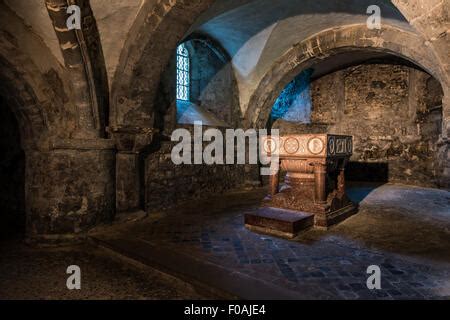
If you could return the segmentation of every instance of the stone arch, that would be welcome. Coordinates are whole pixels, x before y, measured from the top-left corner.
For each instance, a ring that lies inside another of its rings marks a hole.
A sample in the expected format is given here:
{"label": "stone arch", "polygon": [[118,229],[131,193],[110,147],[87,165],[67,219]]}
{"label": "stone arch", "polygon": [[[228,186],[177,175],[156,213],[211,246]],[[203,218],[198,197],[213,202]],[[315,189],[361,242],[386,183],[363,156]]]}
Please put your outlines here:
{"label": "stone arch", "polygon": [[8,94],[20,108],[11,111],[16,113],[20,127],[24,129],[23,137],[29,142],[33,142],[35,147],[43,147],[48,137],[70,138],[77,128],[77,111],[71,100],[72,91],[64,69],[40,37],[30,30],[19,17],[4,4],[0,4],[1,11],[0,36],[0,59],[2,66],[0,73],[3,81],[1,83],[8,88]]}
{"label": "stone arch", "polygon": [[[1,94],[8,99],[8,104],[11,108],[18,122],[21,133],[22,143],[25,148],[37,149],[48,138],[50,134],[49,130],[52,125],[50,122],[52,117],[43,107],[52,104],[44,92],[51,90],[40,77],[35,77],[39,72],[29,60],[25,56],[18,54],[8,58],[5,57],[4,47],[0,44],[0,64],[2,71],[0,74],[0,81],[2,85],[0,89]],[[32,70],[26,70],[27,67]]]}
{"label": "stone arch", "polygon": [[[183,0],[173,1],[165,0],[156,3],[152,1],[145,1],[130,31],[120,56],[119,64],[112,83],[110,120],[111,126],[151,127],[154,121],[151,109],[158,86],[160,77],[168,63],[171,53],[198,17],[212,4],[215,0],[205,0],[189,1]],[[406,18],[424,38],[431,40],[427,43],[431,51],[440,52],[434,57],[434,61],[445,62],[447,51],[445,25],[446,20],[444,15],[446,7],[445,2],[417,0],[412,1],[392,0],[390,2],[402,12]],[[430,28],[426,22],[429,18],[437,23],[441,20],[440,28]],[[398,47],[396,51],[401,51],[402,44],[398,42]],[[448,72],[443,72],[444,76],[448,80]],[[436,12],[435,17],[430,13]],[[422,42],[419,47],[424,47]]]}
{"label": "stone arch", "polygon": [[144,176],[138,164],[139,154],[148,148],[152,143],[159,130],[155,128],[155,114],[153,106],[165,70],[177,46],[197,18],[212,4],[215,0],[165,0],[155,1],[147,0],[143,3],[129,32],[120,55],[119,62],[112,81],[110,95],[109,130],[116,143],[118,152],[116,166],[122,169],[118,171],[117,181],[122,181],[126,188],[116,190],[117,199],[116,206],[118,211],[131,211],[142,207],[143,190],[137,182]]}
{"label": "stone arch", "polygon": [[445,89],[447,78],[440,65],[435,63],[436,57],[432,51],[422,45],[424,40],[415,34],[390,26],[383,26],[383,30],[369,30],[365,24],[341,27],[323,31],[305,40],[293,47],[275,62],[259,83],[252,95],[247,109],[244,123],[246,127],[265,127],[273,104],[285,86],[298,74],[318,61],[326,59],[336,54],[351,50],[371,50],[382,51],[408,60],[422,68],[439,80]]}
{"label": "stone arch", "polygon": [[59,42],[65,65],[65,75],[70,78],[72,93],[71,98],[76,106],[78,115],[76,137],[80,139],[93,139],[105,137],[109,118],[109,90],[104,56],[96,21],[89,2],[85,0],[78,1],[77,5],[81,8],[81,29],[68,30],[66,24],[68,17],[67,8],[70,4],[65,0],[46,0],[45,4]]}
{"label": "stone arch", "polygon": [[391,0],[392,4],[397,7],[412,26],[421,34],[423,38],[427,40],[426,45],[432,48],[436,55],[438,63],[444,67],[445,71],[445,75],[448,81],[450,76],[449,59],[448,53],[450,49],[449,39],[450,23],[448,13],[450,9],[450,3],[446,1],[409,0]]}
{"label": "stone arch", "polygon": [[112,126],[127,127],[152,127],[154,121],[151,109],[161,77],[176,47],[188,30],[203,11],[207,9],[214,0],[181,0],[177,1],[163,0],[156,3],[152,1],[145,1],[130,31],[119,59],[119,64],[114,76],[111,92],[111,103],[110,122]]}
{"label": "stone arch", "polygon": [[0,147],[0,174],[2,183],[0,185],[0,220],[1,228],[0,233],[2,238],[20,237],[24,235],[27,220],[25,194],[25,153],[31,154],[31,150],[36,149],[42,135],[46,133],[47,129],[42,110],[38,104],[32,87],[23,78],[16,68],[10,64],[7,60],[0,56],[0,111],[1,115],[0,124],[1,128]]}
{"label": "stone arch", "polygon": [[36,148],[42,136],[45,136],[48,131],[47,123],[45,114],[42,109],[32,88],[21,76],[19,72],[12,67],[4,58],[0,57],[0,64],[2,71],[0,78],[2,85],[0,88],[0,95],[8,100],[6,102],[15,116],[20,129],[22,146],[30,148]]}
{"label": "stone arch", "polygon": [[98,135],[76,135],[84,129],[80,125],[84,117],[75,98],[80,92],[69,73],[56,59],[40,37],[31,31],[17,15],[0,3],[0,34],[0,87],[4,86],[10,99],[9,104],[19,123],[25,156],[25,192],[26,236],[31,239],[49,240],[82,236],[86,230],[103,221],[110,221],[114,213],[115,189],[114,177],[115,159],[114,147],[111,141],[98,139],[84,140]]}
{"label": "stone arch", "polygon": [[225,63],[232,61],[230,56],[222,46],[216,41],[209,36],[208,35],[195,32],[187,37],[184,41],[186,42],[189,41],[197,41],[201,42],[217,55],[222,62]]}
{"label": "stone arch", "polygon": [[[51,135],[63,131],[56,129],[57,125],[65,125],[56,120],[54,111],[58,108],[58,104],[50,95],[54,94],[53,89],[45,80],[46,75],[42,74],[28,56],[14,46],[13,38],[8,36],[7,32],[1,30],[2,36],[0,42],[0,93],[2,100],[2,115],[11,115],[11,123],[7,123],[5,134],[18,138],[6,143],[7,149],[1,151],[7,153],[1,155],[5,165],[2,169],[2,178],[8,177],[8,172],[14,172],[14,176],[10,176],[10,186],[4,190],[4,185],[0,186],[8,197],[6,202],[1,201],[6,207],[2,207],[2,215],[1,219],[5,218],[4,231],[7,235],[13,229],[11,236],[22,233],[30,221],[31,212],[30,203],[26,196],[27,192],[31,195],[30,180],[28,175],[32,174],[34,164],[32,158],[34,154],[39,152],[38,150],[48,149]],[[55,78],[54,73],[48,72],[48,78]],[[9,194],[11,188],[15,189],[14,194]],[[10,157],[14,157],[13,162]]]}

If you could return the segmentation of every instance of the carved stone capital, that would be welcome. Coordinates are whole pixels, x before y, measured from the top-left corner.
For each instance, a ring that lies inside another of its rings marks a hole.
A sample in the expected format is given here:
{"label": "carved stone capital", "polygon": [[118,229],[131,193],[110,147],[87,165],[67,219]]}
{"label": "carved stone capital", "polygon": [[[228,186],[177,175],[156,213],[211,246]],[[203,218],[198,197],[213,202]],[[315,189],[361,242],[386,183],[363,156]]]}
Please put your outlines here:
{"label": "carved stone capital", "polygon": [[114,141],[109,139],[66,139],[54,138],[49,140],[49,150],[77,150],[81,151],[86,150],[114,150],[115,146]]}
{"label": "carved stone capital", "polygon": [[109,127],[108,130],[116,144],[118,151],[124,153],[139,153],[146,147],[151,144],[155,135],[159,132],[157,129],[153,128],[131,127],[127,126],[119,126],[117,127]]}

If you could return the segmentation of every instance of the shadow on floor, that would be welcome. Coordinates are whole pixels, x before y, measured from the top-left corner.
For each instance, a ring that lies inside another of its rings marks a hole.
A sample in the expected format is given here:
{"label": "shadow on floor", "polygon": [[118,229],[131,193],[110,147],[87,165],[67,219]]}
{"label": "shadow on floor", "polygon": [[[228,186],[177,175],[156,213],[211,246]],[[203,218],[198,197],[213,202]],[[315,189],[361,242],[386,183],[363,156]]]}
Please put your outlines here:
{"label": "shadow on floor", "polygon": [[374,191],[385,184],[386,183],[380,182],[369,182],[353,181],[349,181],[347,184],[347,194],[353,203],[359,204]]}
{"label": "shadow on floor", "polygon": [[[362,202],[358,214],[327,231],[311,230],[299,236],[296,241],[312,246],[332,236],[345,246],[353,246],[388,253],[392,253],[450,263],[450,209],[443,191],[392,185],[366,184],[349,185],[349,194],[353,201]],[[155,242],[172,242],[177,238],[187,242],[175,242],[181,250],[184,244],[201,243],[204,236],[203,230],[214,230],[224,238],[251,237],[251,232],[243,228],[243,214],[256,210],[265,194],[264,188],[249,192],[241,192],[212,197],[202,201],[193,201],[166,212],[162,217],[155,220],[143,221],[136,225],[122,226],[121,236],[127,237],[131,235]],[[249,245],[260,245],[260,243],[250,243]]]}

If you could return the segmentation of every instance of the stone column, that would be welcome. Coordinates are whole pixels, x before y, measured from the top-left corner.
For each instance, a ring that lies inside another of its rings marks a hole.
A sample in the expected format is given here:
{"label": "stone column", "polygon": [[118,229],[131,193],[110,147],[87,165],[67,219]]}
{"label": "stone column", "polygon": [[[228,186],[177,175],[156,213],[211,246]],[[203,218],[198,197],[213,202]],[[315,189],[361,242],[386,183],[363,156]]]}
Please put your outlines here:
{"label": "stone column", "polygon": [[110,127],[109,131],[116,142],[118,153],[117,152],[116,179],[117,190],[116,193],[116,206],[117,212],[132,212],[144,209],[143,198],[143,186],[141,182],[144,172],[142,172],[140,155],[142,151],[149,147],[157,130],[152,128],[126,127]]}
{"label": "stone column", "polygon": [[279,170],[274,174],[269,177],[270,191],[270,196],[272,196],[276,195],[279,191]]}
{"label": "stone column", "polygon": [[326,190],[326,165],[321,163],[316,163],[314,166],[315,191],[315,202],[319,204],[325,204],[327,199]]}
{"label": "stone column", "polygon": [[91,140],[66,140],[56,139],[51,141],[44,150],[26,150],[26,173],[27,235],[28,239],[42,241],[58,241],[84,237],[87,231],[100,223],[112,221],[115,211],[115,149],[113,141],[101,139]]}
{"label": "stone column", "polygon": [[116,193],[116,208],[118,212],[130,212],[139,210],[141,208],[140,181],[139,154],[125,151],[122,150],[117,153],[116,160],[116,184],[117,188]]}
{"label": "stone column", "polygon": [[344,195],[346,192],[345,172],[345,168],[347,163],[347,160],[344,159],[339,165],[338,169],[339,171],[337,181],[337,190],[339,195]]}

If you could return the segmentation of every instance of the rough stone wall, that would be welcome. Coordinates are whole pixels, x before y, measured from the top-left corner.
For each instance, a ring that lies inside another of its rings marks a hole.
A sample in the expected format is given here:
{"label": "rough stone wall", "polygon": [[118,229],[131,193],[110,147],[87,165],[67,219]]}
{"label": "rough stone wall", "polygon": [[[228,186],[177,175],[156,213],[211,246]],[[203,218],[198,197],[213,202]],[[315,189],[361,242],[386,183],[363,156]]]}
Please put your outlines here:
{"label": "rough stone wall", "polygon": [[344,71],[339,71],[320,79],[314,82],[311,88],[311,94],[313,101],[313,108],[314,110],[311,115],[311,121],[316,124],[321,123],[325,124],[330,123],[338,123],[341,121],[337,117],[342,113],[337,110],[342,110],[345,102],[344,97],[345,92],[344,87]]}
{"label": "rough stone wall", "polygon": [[[224,192],[235,188],[242,187],[245,183],[246,174],[251,170],[249,166],[245,165],[176,165],[172,162],[171,157],[172,148],[178,143],[167,141],[161,143],[157,151],[149,154],[146,159],[145,170],[146,200],[146,211],[152,211],[173,206],[182,202],[198,198],[204,198],[210,195]],[[193,126],[183,126],[192,132]],[[203,130],[208,130],[205,126]]]}
{"label": "rough stone wall", "polygon": [[417,117],[420,106],[420,99],[424,97],[424,93],[420,88],[424,81],[416,76],[419,72],[402,66],[388,65],[376,65],[372,66],[360,66],[346,70],[345,75],[345,102],[344,113],[338,130],[343,133],[353,133],[355,147],[353,160],[362,163],[369,163],[366,167],[356,166],[360,171],[372,169],[382,170],[381,176],[385,176],[390,180],[415,184],[434,185],[436,181],[436,172],[434,166],[434,155],[436,151],[437,133],[430,135],[422,135]]}
{"label": "rough stone wall", "polygon": [[310,77],[312,73],[312,69],[307,69],[301,73],[290,83],[286,87],[280,95],[274,105],[271,114],[271,122],[280,119],[296,122],[309,123],[311,119],[311,109],[310,82]]}
{"label": "rough stone wall", "polygon": [[311,93],[313,101],[312,124],[308,126],[289,123],[278,123],[277,126],[284,132],[316,132],[326,130],[331,133],[350,134],[354,136],[354,155],[348,171],[349,178],[359,180],[393,181],[419,185],[436,186],[439,179],[437,167],[438,141],[441,133],[442,109],[442,90],[438,82],[424,72],[402,65],[369,64],[349,68],[323,77],[313,82]]}
{"label": "rough stone wall", "polygon": [[55,143],[53,149],[46,152],[39,152],[31,151],[26,153],[26,202],[28,206],[27,211],[27,233],[33,239],[58,240],[67,235],[81,235],[92,227],[100,223],[112,221],[115,210],[115,183],[114,179],[115,161],[115,153],[111,150],[111,146],[105,147],[84,144],[79,140],[76,146],[63,141]]}
{"label": "rough stone wall", "polygon": [[203,11],[207,9],[213,0],[192,1],[188,0],[175,1],[171,0],[157,1],[147,1],[143,3],[135,22],[129,33],[122,52],[111,90],[112,101],[111,114],[111,125],[125,125],[147,127],[152,118],[154,102],[158,93],[161,77],[171,58],[171,54],[175,51],[178,44],[190,27]]}

